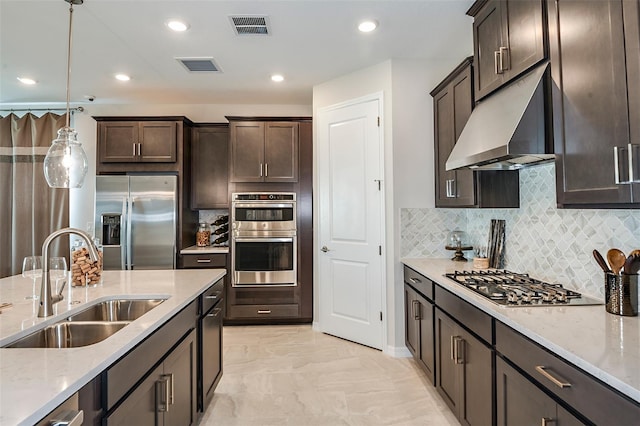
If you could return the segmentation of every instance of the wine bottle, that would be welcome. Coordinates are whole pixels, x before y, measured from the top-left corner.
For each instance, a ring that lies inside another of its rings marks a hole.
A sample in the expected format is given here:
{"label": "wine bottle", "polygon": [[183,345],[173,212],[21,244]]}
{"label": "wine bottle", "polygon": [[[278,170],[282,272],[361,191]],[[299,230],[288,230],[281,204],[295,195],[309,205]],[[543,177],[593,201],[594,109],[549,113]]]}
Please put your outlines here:
{"label": "wine bottle", "polygon": [[218,226],[228,223],[229,216],[227,215],[221,215],[223,216],[219,216],[211,225]]}
{"label": "wine bottle", "polygon": [[213,234],[218,235],[228,232],[228,224],[224,224],[213,231]]}
{"label": "wine bottle", "polygon": [[228,233],[226,233],[221,236],[215,239],[213,242],[214,245],[218,245],[228,241]]}

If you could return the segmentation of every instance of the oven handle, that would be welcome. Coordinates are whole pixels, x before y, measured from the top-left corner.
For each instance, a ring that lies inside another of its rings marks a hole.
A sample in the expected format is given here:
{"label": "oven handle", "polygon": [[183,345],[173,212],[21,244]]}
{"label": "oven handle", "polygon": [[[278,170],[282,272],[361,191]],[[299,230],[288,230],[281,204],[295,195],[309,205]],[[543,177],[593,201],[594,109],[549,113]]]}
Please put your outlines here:
{"label": "oven handle", "polygon": [[293,242],[294,237],[242,237],[236,237],[233,239],[237,242]]}
{"label": "oven handle", "polygon": [[239,202],[235,201],[237,202],[233,202],[233,207],[236,208],[292,208],[295,206],[295,202],[281,203],[276,203],[267,201],[262,203],[249,203]]}

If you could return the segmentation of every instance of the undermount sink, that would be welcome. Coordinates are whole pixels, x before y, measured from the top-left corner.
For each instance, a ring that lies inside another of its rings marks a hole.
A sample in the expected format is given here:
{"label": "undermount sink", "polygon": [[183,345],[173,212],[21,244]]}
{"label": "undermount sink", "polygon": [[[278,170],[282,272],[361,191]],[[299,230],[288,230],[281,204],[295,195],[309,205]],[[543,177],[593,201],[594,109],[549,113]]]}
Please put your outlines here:
{"label": "undermount sink", "polygon": [[46,327],[36,332],[26,336],[7,346],[7,348],[73,348],[91,345],[99,342],[107,338],[130,323],[126,321],[114,322],[94,321],[96,322],[72,322],[64,321]]}
{"label": "undermount sink", "polygon": [[133,321],[157,306],[166,299],[116,299],[114,300],[109,300],[97,303],[80,312],[67,317],[67,321]]}
{"label": "undermount sink", "polygon": [[75,314],[71,315],[56,323],[45,327],[3,347],[10,348],[74,348],[91,345],[103,341],[133,321],[159,305],[166,299],[113,299],[96,303]]}

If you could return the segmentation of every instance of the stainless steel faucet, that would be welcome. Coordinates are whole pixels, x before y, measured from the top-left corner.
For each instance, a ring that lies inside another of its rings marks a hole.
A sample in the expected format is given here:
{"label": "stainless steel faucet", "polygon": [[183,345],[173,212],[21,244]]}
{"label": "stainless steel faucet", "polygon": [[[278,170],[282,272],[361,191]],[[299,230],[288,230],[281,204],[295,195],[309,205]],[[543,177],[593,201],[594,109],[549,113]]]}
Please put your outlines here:
{"label": "stainless steel faucet", "polygon": [[49,266],[49,246],[54,239],[62,235],[69,234],[76,234],[85,240],[88,248],[90,259],[96,262],[99,258],[97,250],[91,239],[90,235],[84,231],[74,228],[63,228],[50,234],[45,240],[42,246],[42,255],[43,259],[42,272],[42,279],[38,317],[47,317],[53,315],[53,304],[60,302],[64,299],[61,288],[59,294],[53,295],[51,289]]}

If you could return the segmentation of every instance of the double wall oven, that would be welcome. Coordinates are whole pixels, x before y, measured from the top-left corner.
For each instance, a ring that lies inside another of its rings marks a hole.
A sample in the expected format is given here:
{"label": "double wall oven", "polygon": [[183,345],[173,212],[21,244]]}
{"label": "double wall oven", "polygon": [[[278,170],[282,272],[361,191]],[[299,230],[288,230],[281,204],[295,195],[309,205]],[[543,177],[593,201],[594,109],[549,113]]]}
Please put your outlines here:
{"label": "double wall oven", "polygon": [[297,253],[296,194],[284,192],[264,193],[245,192],[232,194],[231,230],[231,279],[233,287],[256,287],[297,286]]}

